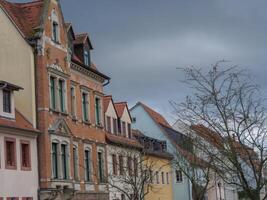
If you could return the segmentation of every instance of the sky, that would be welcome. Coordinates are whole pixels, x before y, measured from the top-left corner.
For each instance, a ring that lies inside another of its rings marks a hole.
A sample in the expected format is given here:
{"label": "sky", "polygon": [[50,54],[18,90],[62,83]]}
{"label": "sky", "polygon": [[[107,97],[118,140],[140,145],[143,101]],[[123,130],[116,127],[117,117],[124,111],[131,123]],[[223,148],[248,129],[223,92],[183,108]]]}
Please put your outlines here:
{"label": "sky", "polygon": [[115,101],[127,101],[131,108],[136,102],[140,101],[154,108],[165,116],[171,123],[176,119],[168,100],[174,100],[181,103],[190,92],[181,82],[183,75],[177,68],[181,67],[194,66],[205,69],[219,60],[224,59],[230,61],[230,65],[236,65],[249,70],[253,78],[262,88],[263,94],[267,94],[267,1],[263,0],[184,0],[61,0],[65,21],[73,23],[75,33],[88,32],[94,48],[92,58],[99,70],[112,78],[110,84],[105,87],[105,93],[113,95]]}

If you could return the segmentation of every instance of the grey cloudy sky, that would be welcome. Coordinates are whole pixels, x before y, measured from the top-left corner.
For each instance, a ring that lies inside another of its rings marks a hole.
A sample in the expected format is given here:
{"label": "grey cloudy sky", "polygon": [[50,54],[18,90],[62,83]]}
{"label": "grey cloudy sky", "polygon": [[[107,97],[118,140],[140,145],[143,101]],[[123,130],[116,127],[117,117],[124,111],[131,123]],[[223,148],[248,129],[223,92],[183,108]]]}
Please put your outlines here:
{"label": "grey cloudy sky", "polygon": [[94,48],[92,58],[100,70],[112,78],[110,85],[106,87],[106,93],[113,94],[115,101],[128,101],[130,105],[134,105],[137,101],[141,101],[155,108],[171,120],[171,110],[168,100],[173,99],[182,101],[188,91],[179,81],[183,76],[176,68],[192,65],[203,67],[209,66],[219,60],[223,59],[230,60],[233,65],[237,65],[249,69],[255,79],[263,88],[265,95],[267,91],[267,82],[266,78],[267,72],[267,0],[261,0],[155,0],[62,0],[61,2],[66,21],[72,22],[76,33],[83,32],[89,32]]}

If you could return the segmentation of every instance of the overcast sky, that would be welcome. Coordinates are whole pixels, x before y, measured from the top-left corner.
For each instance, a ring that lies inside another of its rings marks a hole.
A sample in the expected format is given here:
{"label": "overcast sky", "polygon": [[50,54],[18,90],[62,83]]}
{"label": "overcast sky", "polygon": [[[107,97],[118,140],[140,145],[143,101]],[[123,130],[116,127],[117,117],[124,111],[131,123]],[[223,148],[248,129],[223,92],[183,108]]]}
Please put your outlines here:
{"label": "overcast sky", "polygon": [[66,22],[72,22],[76,33],[83,32],[89,32],[94,49],[92,56],[94,62],[102,72],[108,75],[112,78],[110,85],[105,88],[106,93],[114,96],[115,101],[128,101],[130,106],[134,105],[138,100],[155,108],[166,116],[169,120],[173,120],[170,114],[172,110],[168,102],[170,100],[182,101],[188,93],[187,89],[178,81],[182,79],[182,73],[175,68],[193,65],[204,68],[222,59],[230,60],[232,64],[249,69],[266,94],[267,90],[267,4],[266,0],[174,0],[63,0],[61,2]]}

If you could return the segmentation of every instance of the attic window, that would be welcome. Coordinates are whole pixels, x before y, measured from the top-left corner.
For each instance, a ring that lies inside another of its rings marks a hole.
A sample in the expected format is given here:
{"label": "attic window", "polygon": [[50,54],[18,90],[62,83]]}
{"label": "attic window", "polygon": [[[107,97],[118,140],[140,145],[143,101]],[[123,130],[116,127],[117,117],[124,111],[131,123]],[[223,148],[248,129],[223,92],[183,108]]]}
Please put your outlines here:
{"label": "attic window", "polygon": [[60,34],[59,27],[59,22],[58,17],[55,10],[53,10],[51,15],[52,25],[52,40],[57,43],[59,43],[59,38]]}
{"label": "attic window", "polygon": [[53,22],[53,39],[55,42],[59,42],[58,31],[58,23],[57,22]]}
{"label": "attic window", "polygon": [[84,64],[88,66],[90,65],[90,58],[88,50],[85,50],[84,53]]}
{"label": "attic window", "polygon": [[136,117],[133,117],[132,120],[133,123],[137,122],[136,121]]}
{"label": "attic window", "polygon": [[11,113],[11,91],[7,90],[3,90],[3,111],[6,113]]}

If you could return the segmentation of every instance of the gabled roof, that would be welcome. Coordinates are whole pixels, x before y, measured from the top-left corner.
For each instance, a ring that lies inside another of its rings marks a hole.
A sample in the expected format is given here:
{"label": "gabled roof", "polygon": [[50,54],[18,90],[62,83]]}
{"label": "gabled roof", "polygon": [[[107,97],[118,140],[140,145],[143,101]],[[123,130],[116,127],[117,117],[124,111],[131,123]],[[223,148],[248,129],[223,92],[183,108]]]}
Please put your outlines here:
{"label": "gabled roof", "polygon": [[104,96],[103,101],[104,112],[105,114],[107,110],[110,102],[112,103],[117,116],[118,118],[118,114],[116,109],[115,106],[113,99],[111,95],[106,95],[108,96]]}
{"label": "gabled roof", "polygon": [[15,119],[9,119],[1,117],[0,118],[0,127],[5,127],[19,129],[34,132],[40,132],[36,129],[35,129],[31,123],[17,110],[15,110]]}
{"label": "gabled roof", "polygon": [[42,13],[44,6],[44,1],[42,0],[29,2],[27,3],[12,3],[5,0],[0,0],[0,5],[15,24],[18,28],[21,33],[22,33],[23,37],[28,39],[34,37],[35,32],[40,26]]}
{"label": "gabled roof", "polygon": [[125,109],[126,109],[130,117],[131,121],[132,121],[131,115],[128,108],[127,102],[116,102],[118,103],[114,103],[115,107],[115,109],[119,118],[121,118],[123,114],[124,110]]}
{"label": "gabled roof", "polygon": [[144,148],[143,147],[136,139],[132,139],[120,136],[115,135],[108,133],[106,133],[106,137],[107,143],[109,143],[117,145],[124,147],[140,149]]}
{"label": "gabled roof", "polygon": [[65,23],[65,26],[68,33],[70,31],[72,36],[74,40],[76,39],[75,36],[75,34],[71,23]]}
{"label": "gabled roof", "polygon": [[157,112],[141,102],[139,102],[132,108],[131,109],[131,110],[135,108],[135,107],[139,105],[143,107],[144,109],[154,121],[158,124],[163,125],[167,127],[170,127],[171,128],[170,124],[167,121],[162,115]]}
{"label": "gabled roof", "polygon": [[75,44],[73,45],[85,44],[87,41],[91,50],[93,49],[93,47],[91,41],[90,41],[88,33],[82,33],[80,34],[76,34],[75,37],[76,38],[73,43]]}

